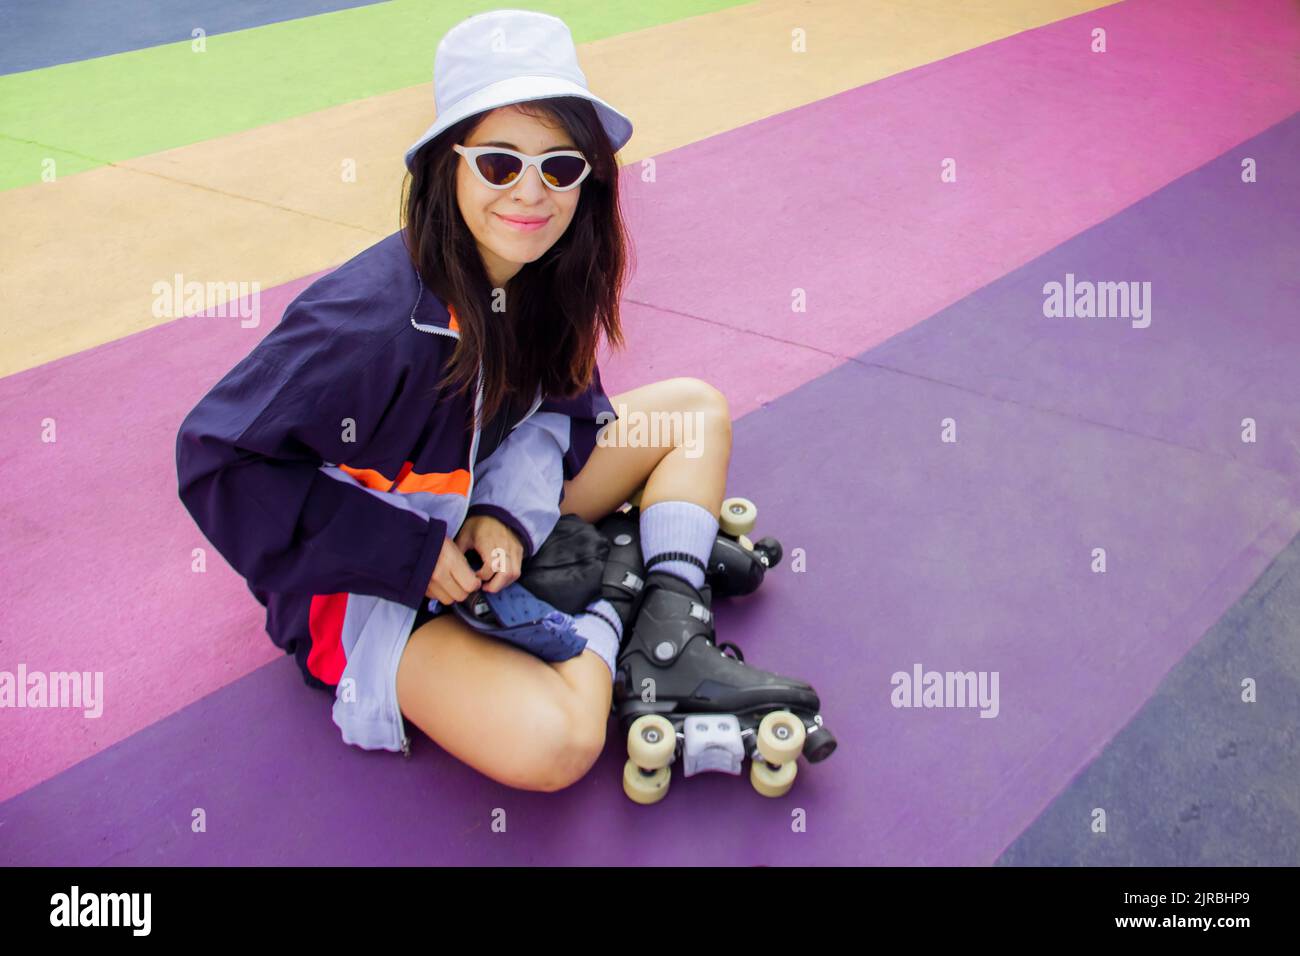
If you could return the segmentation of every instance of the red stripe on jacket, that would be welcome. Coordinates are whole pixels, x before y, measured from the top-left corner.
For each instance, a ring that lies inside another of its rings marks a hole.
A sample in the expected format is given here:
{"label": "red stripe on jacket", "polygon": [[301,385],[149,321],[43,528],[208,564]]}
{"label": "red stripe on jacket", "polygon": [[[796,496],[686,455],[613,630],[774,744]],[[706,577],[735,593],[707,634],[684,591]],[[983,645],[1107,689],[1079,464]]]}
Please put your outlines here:
{"label": "red stripe on jacket", "polygon": [[342,643],[342,633],[348,598],[347,592],[324,595],[313,595],[309,612],[309,628],[312,644],[307,663],[308,670],[319,679],[332,686],[338,685],[347,662]]}

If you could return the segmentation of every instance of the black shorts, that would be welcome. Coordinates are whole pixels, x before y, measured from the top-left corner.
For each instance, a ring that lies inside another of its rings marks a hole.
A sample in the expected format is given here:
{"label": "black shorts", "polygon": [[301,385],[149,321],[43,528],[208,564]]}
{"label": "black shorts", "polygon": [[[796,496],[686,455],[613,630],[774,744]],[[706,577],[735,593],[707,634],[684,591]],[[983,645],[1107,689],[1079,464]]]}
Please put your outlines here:
{"label": "black shorts", "polygon": [[[424,624],[433,619],[436,615],[427,608],[432,599],[426,597],[422,601],[417,611],[416,617],[411,628],[411,634]],[[439,604],[439,614],[447,609]]]}

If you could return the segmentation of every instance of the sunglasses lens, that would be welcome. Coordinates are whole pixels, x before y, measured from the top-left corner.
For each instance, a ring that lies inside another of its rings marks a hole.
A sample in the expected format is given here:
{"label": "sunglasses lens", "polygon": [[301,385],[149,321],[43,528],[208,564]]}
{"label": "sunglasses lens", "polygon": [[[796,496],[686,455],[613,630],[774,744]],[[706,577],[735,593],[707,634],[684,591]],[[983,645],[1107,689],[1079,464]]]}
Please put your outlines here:
{"label": "sunglasses lens", "polygon": [[[506,153],[494,152],[481,154],[477,159],[477,168],[487,182],[498,187],[508,186],[516,180],[524,164],[519,158]],[[583,174],[588,165],[583,158],[569,156],[556,156],[543,160],[541,167],[544,180],[553,188],[565,188],[573,185]]]}
{"label": "sunglasses lens", "polygon": [[510,184],[518,175],[523,164],[518,158],[505,153],[487,153],[477,157],[477,166],[479,171],[488,182],[496,186],[502,186]]}
{"label": "sunglasses lens", "polygon": [[586,163],[582,158],[569,156],[560,156],[547,159],[542,162],[542,170],[546,181],[553,187],[562,188],[570,186],[579,179],[586,167]]}

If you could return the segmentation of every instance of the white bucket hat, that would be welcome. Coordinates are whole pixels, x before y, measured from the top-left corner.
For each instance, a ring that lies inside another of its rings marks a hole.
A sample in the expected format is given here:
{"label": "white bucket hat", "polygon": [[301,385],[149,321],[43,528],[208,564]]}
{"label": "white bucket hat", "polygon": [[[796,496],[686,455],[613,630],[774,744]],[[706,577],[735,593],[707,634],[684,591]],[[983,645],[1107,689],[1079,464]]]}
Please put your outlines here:
{"label": "white bucket hat", "polygon": [[533,11],[506,9],[477,14],[453,26],[440,41],[435,54],[434,81],[436,121],[405,153],[406,168],[411,169],[414,156],[422,146],[461,119],[499,107],[532,100],[565,96],[583,97],[592,103],[615,152],[632,137],[632,121],[588,90],[569,28],[560,18]]}

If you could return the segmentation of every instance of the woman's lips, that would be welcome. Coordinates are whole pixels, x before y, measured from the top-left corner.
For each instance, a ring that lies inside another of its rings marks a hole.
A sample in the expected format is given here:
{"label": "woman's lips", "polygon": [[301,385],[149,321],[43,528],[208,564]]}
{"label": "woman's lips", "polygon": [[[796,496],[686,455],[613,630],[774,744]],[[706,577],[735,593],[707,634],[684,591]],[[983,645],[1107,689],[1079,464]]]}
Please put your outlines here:
{"label": "woman's lips", "polygon": [[534,221],[512,219],[498,214],[498,217],[509,227],[515,230],[523,232],[530,232],[538,230],[548,223],[550,217]]}

